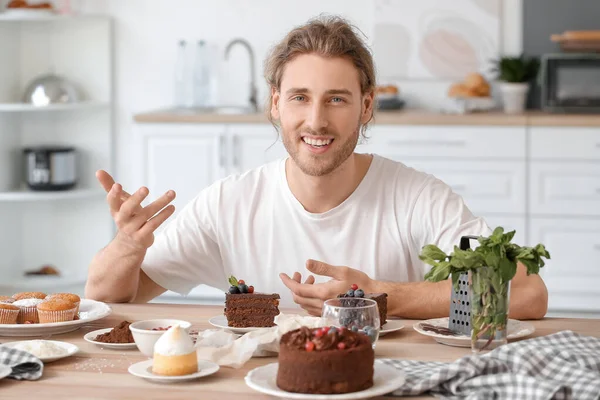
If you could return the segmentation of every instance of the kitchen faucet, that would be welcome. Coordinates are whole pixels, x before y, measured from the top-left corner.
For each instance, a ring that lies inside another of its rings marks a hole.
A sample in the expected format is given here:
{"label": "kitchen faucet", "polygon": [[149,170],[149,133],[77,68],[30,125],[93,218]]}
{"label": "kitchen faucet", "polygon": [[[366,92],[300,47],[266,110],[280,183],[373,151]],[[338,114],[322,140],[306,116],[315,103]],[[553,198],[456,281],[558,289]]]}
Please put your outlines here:
{"label": "kitchen faucet", "polygon": [[244,39],[237,38],[230,41],[226,47],[225,52],[225,60],[228,59],[231,48],[237,44],[241,45],[246,48],[249,54],[250,70],[250,94],[249,101],[253,111],[258,113],[257,89],[255,79],[255,66],[254,53],[250,44]]}

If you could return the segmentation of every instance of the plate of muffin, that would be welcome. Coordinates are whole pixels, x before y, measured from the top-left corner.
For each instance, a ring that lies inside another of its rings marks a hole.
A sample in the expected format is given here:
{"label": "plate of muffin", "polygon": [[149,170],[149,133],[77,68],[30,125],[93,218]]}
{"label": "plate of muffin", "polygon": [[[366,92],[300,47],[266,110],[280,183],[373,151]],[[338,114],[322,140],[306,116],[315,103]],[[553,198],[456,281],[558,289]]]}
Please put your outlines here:
{"label": "plate of muffin", "polygon": [[48,294],[41,292],[22,292],[7,296],[0,296],[0,336],[22,336],[26,337],[65,333],[79,329],[83,324],[103,318],[111,313],[110,307],[104,303],[87,299],[81,299],[78,295],[71,293],[58,293]]}
{"label": "plate of muffin", "polygon": [[313,328],[302,327],[285,333],[281,338],[277,364],[273,363],[253,369],[245,377],[246,384],[256,391],[281,398],[314,400],[327,399],[363,399],[387,394],[401,387],[405,381],[404,372],[375,359],[374,351],[370,339],[366,334],[338,327]]}

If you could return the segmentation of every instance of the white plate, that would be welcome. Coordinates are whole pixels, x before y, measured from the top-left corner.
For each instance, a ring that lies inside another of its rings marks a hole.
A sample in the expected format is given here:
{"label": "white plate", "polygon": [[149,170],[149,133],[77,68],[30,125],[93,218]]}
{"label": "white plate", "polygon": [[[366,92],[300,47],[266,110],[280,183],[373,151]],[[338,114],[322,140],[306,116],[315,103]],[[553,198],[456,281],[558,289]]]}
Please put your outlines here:
{"label": "white plate", "polygon": [[136,376],[150,380],[163,383],[172,383],[192,380],[216,373],[220,369],[219,365],[209,361],[203,360],[198,360],[198,372],[193,374],[178,376],[166,376],[156,375],[152,373],[152,367],[153,359],[143,361],[132,365],[128,368],[128,372]]}
{"label": "white plate", "polygon": [[[48,342],[60,347],[66,350],[65,354],[59,356],[43,357],[38,357],[42,362],[47,363],[71,356],[77,353],[79,349],[76,345],[66,342],[61,341],[43,340],[38,340],[41,342]],[[26,343],[31,341],[19,341],[15,342],[4,343],[3,346],[12,348],[17,346],[17,345]]]}
{"label": "white plate", "polygon": [[112,311],[110,307],[104,303],[92,300],[82,299],[80,305],[79,320],[75,320],[71,321],[54,323],[36,324],[0,324],[0,336],[21,337],[44,337],[56,334],[60,334],[75,331],[85,324],[101,319],[109,315]]}
{"label": "white plate", "polygon": [[6,377],[11,374],[12,370],[11,368],[5,365],[1,364],[0,365],[0,380]]}
{"label": "white plate", "polygon": [[105,348],[122,350],[129,349],[136,349],[137,347],[136,343],[106,343],[95,341],[94,340],[98,335],[109,332],[114,328],[104,328],[106,329],[101,329],[90,332],[83,336],[84,340],[88,342],[99,346]]}
{"label": "white plate", "polygon": [[[439,343],[459,347],[471,347],[471,337],[466,335],[452,336],[444,335],[429,331],[423,330],[420,326],[421,323],[427,323],[435,326],[448,328],[449,324],[449,320],[447,316],[444,318],[432,319],[420,322],[413,325],[414,330],[426,336],[432,337]],[[528,336],[535,332],[535,328],[530,322],[509,319],[508,324],[508,332],[507,339],[510,340],[516,339]]]}
{"label": "white plate", "polygon": [[404,373],[400,370],[376,360],[374,366],[374,384],[371,388],[353,393],[326,395],[322,394],[316,394],[294,393],[285,391],[277,387],[276,382],[278,363],[274,363],[253,369],[246,375],[245,380],[246,384],[253,389],[259,392],[274,396],[290,399],[323,400],[342,400],[363,399],[383,395],[391,392],[397,389],[403,385],[405,381]]}
{"label": "white plate", "polygon": [[242,334],[257,330],[264,329],[270,329],[265,327],[251,327],[243,328],[229,327],[227,319],[223,314],[218,316],[212,317],[209,321],[210,324],[218,328],[224,329],[231,332],[238,334]]}
{"label": "white plate", "polygon": [[379,337],[383,336],[386,334],[400,330],[404,328],[404,324],[403,324],[402,320],[392,320],[388,319],[384,325],[381,328],[379,332]]}

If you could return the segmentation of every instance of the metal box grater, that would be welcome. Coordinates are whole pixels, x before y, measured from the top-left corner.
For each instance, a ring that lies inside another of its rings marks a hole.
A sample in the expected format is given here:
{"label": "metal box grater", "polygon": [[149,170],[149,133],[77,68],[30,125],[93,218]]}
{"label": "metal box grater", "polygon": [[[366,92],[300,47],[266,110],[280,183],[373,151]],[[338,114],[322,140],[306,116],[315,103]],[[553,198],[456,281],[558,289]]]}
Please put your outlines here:
{"label": "metal box grater", "polygon": [[[469,286],[469,273],[464,273],[459,275],[459,288],[456,292],[453,285],[451,291],[451,299],[449,319],[449,324],[448,328],[453,331],[470,336],[471,334],[471,302]],[[460,243],[460,249],[463,250],[470,248],[470,240],[479,238],[476,236],[462,236]]]}

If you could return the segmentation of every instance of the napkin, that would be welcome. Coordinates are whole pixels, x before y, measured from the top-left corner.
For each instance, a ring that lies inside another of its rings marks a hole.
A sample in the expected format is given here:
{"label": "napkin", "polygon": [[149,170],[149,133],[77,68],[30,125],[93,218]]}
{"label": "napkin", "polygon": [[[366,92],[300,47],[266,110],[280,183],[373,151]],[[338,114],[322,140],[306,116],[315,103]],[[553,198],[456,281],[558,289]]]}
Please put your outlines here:
{"label": "napkin", "polygon": [[329,325],[327,319],[319,317],[303,316],[295,314],[280,314],[275,317],[275,327],[256,330],[245,334],[243,336],[222,330],[206,330],[199,333],[196,343],[196,347],[198,358],[211,361],[223,366],[235,368],[240,368],[252,357],[274,356],[278,353],[280,337],[289,331],[305,326],[315,328]]}
{"label": "napkin", "polygon": [[391,394],[395,396],[412,396],[427,393],[447,399],[525,399],[540,400],[561,399],[596,400],[600,398],[600,338],[585,336],[569,331],[562,331],[554,334],[503,345],[483,355],[472,355],[466,356],[452,363],[426,362],[412,360],[386,359],[381,361],[404,371],[406,378],[405,384]]}
{"label": "napkin", "polygon": [[0,345],[0,364],[2,364],[12,368],[12,373],[7,377],[19,380],[37,380],[42,376],[43,370],[43,362],[32,354],[21,350]]}

